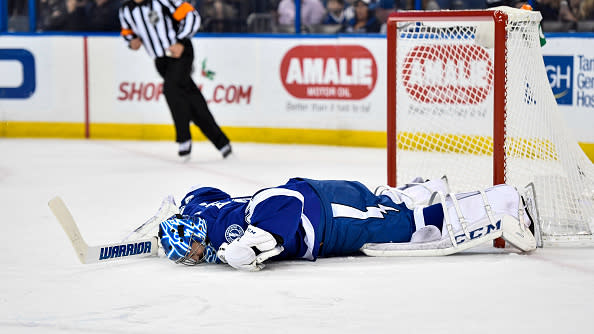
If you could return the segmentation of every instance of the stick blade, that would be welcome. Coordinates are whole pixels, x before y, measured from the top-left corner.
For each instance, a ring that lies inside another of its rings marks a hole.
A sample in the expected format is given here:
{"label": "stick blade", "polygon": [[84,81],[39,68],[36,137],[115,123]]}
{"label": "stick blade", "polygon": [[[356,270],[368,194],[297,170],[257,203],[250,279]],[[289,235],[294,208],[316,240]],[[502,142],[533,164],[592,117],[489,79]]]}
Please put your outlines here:
{"label": "stick blade", "polygon": [[74,249],[81,263],[85,264],[105,262],[109,261],[143,257],[158,256],[158,237],[154,237],[95,246],[89,246],[83,238],[75,221],[65,203],[60,197],[56,196],[49,201],[48,205],[62,227],[71,242]]}
{"label": "stick blade", "polygon": [[58,195],[48,202],[49,207],[60,224],[71,242],[74,249],[81,263],[85,263],[88,250],[88,245],[82,237],[78,228],[69,210],[63,200]]}

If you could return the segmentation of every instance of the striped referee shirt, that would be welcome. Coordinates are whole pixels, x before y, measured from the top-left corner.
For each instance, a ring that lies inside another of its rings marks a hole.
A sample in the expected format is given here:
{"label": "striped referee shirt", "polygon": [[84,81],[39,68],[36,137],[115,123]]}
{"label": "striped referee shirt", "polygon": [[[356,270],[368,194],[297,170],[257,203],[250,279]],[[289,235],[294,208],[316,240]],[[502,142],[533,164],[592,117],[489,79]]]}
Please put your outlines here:
{"label": "striped referee shirt", "polygon": [[200,26],[201,19],[197,11],[188,3],[182,0],[144,0],[139,3],[133,0],[128,0],[123,3],[119,11],[119,17],[122,28],[121,34],[127,42],[139,36],[146,50],[152,58],[165,57],[167,49],[172,45],[182,40],[191,38],[198,30]]}

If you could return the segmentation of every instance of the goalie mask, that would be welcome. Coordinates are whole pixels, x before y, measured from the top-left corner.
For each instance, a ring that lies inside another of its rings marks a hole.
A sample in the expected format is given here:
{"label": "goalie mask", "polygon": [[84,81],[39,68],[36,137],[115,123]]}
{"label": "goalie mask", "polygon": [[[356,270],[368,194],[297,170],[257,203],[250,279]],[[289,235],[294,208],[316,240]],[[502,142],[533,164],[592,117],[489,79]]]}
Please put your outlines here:
{"label": "goalie mask", "polygon": [[[189,216],[175,215],[160,223],[159,232],[160,242],[168,258],[173,261],[187,265],[195,265],[204,262],[218,262],[216,255],[216,251],[207,241],[207,225],[204,219],[196,216]],[[202,249],[202,253],[198,258],[194,255]]]}

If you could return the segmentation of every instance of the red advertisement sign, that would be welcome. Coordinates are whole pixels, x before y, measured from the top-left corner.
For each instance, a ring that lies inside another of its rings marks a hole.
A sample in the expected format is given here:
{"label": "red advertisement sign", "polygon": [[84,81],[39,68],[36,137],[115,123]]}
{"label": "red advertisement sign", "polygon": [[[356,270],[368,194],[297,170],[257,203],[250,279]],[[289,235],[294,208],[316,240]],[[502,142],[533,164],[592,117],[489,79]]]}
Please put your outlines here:
{"label": "red advertisement sign", "polygon": [[341,99],[360,100],[369,95],[374,89],[377,79],[377,64],[371,52],[364,47],[356,45],[314,45],[308,46],[302,45],[290,49],[283,57],[280,68],[280,74],[283,85],[289,94],[297,98],[308,99]]}
{"label": "red advertisement sign", "polygon": [[492,88],[493,80],[493,66],[488,53],[481,47],[474,45],[421,45],[414,48],[406,55],[402,69],[402,80],[408,94],[415,100],[422,103],[467,104],[478,104],[485,100]]}

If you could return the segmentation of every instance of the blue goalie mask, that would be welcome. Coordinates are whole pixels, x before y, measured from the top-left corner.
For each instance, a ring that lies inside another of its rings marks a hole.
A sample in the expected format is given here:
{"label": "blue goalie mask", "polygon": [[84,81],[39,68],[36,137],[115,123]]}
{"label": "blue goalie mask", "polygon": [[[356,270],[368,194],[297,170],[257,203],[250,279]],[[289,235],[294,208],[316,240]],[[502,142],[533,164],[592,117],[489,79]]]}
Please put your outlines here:
{"label": "blue goalie mask", "polygon": [[[170,260],[187,265],[195,265],[204,262],[217,262],[216,251],[207,242],[207,225],[203,218],[195,216],[189,216],[175,215],[160,223],[159,232],[160,242],[164,249],[165,253]],[[196,255],[202,252],[199,256]]]}

